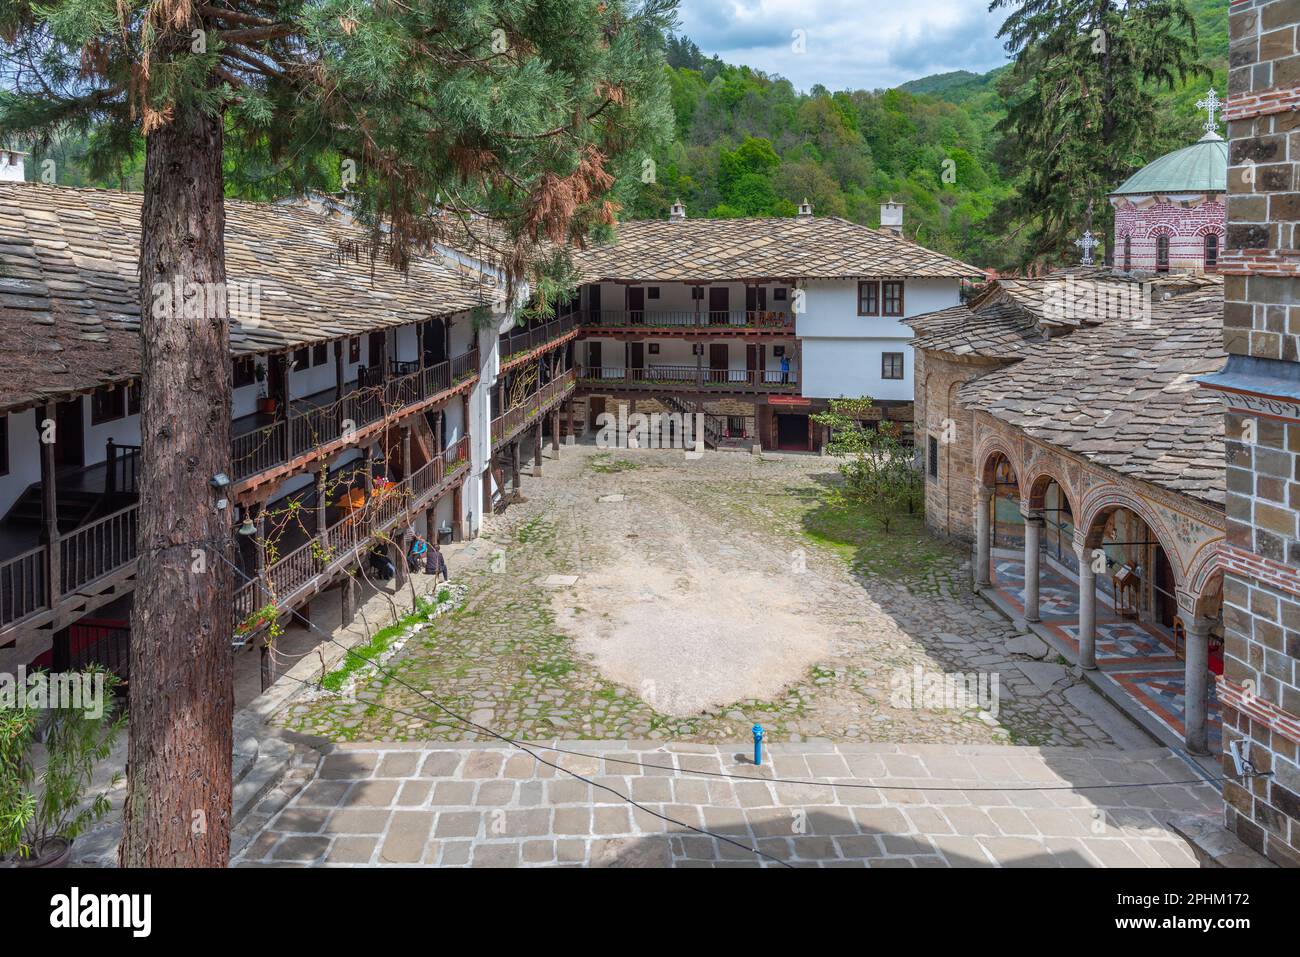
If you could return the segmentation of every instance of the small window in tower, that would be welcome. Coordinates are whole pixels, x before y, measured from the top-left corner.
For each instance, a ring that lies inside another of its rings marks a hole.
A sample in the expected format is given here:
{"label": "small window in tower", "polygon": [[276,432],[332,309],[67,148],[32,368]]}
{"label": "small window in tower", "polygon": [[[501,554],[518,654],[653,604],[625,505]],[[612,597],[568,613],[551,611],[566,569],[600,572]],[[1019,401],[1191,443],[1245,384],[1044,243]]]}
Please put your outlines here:
{"label": "small window in tower", "polygon": [[1170,267],[1169,246],[1169,237],[1166,235],[1162,235],[1157,238],[1157,251],[1156,272],[1165,273],[1169,272]]}
{"label": "small window in tower", "polygon": [[1217,270],[1219,251],[1219,238],[1218,234],[1213,232],[1206,235],[1204,254],[1205,268],[1208,272]]}
{"label": "small window in tower", "polygon": [[1131,237],[1125,237],[1124,242],[1124,272],[1132,272],[1132,241]]}
{"label": "small window in tower", "polygon": [[929,435],[928,440],[927,468],[930,478],[937,479],[939,474],[938,456],[939,454],[939,443],[937,437]]}

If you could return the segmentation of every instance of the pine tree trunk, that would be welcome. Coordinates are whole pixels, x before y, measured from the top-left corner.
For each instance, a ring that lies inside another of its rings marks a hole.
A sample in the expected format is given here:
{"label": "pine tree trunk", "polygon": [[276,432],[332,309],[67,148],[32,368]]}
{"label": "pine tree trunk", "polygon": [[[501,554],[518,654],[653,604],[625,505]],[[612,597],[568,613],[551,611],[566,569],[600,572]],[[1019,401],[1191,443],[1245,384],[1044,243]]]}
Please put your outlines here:
{"label": "pine tree trunk", "polygon": [[[214,309],[212,291],[225,289],[222,121],[179,106],[174,120],[147,136],[139,268],[143,370],[138,574],[132,618],[128,783],[120,861],[123,866],[227,866],[230,844],[232,719],[234,706],[230,567],[218,557],[230,539],[229,510],[218,510],[212,476],[230,472],[230,417],[229,328],[224,308]],[[204,308],[187,310],[176,298],[178,279],[186,301],[203,289]]]}

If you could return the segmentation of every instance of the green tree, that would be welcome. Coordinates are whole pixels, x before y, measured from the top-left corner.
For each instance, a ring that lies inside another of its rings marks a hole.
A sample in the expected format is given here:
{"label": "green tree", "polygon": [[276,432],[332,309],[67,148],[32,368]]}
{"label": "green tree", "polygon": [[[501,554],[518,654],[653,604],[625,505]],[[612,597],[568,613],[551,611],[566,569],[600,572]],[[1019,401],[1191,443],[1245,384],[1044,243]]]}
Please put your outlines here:
{"label": "green tree", "polygon": [[831,492],[831,504],[841,508],[860,509],[879,523],[887,535],[894,519],[904,512],[911,513],[921,505],[923,494],[923,481],[912,450],[902,442],[901,427],[891,422],[871,423],[872,400],[868,397],[831,400],[828,412],[812,415],[813,421],[831,429],[831,439],[825,448],[829,454],[840,458],[838,469],[844,482]]}
{"label": "green tree", "polygon": [[999,84],[1008,112],[998,128],[1007,134],[1019,173],[1017,193],[1009,200],[1014,217],[1028,230],[1025,260],[1073,258],[1073,240],[1086,228],[1108,237],[1110,212],[1104,196],[1124,179],[1153,135],[1157,101],[1151,92],[1209,72],[1199,64],[1195,24],[1183,0],[991,0],[990,9],[1013,8],[999,32],[1016,61]]}
{"label": "green tree", "polygon": [[212,288],[226,285],[223,238],[227,151],[258,172],[258,183],[232,182],[235,190],[290,192],[346,187],[357,215],[398,265],[448,231],[448,217],[498,226],[482,238],[514,283],[554,261],[537,253],[542,240],[561,245],[607,225],[638,184],[643,161],[670,132],[671,116],[664,77],[663,36],[673,26],[674,0],[426,0],[417,4],[329,0],[0,0],[0,39],[9,69],[0,94],[0,129],[35,141],[65,132],[93,134],[91,164],[102,173],[145,143],[139,276],[143,370],[140,548],[134,606],[129,775],[121,858],[123,865],[225,865],[228,859],[233,696],[229,566],[216,555],[199,562],[194,554],[229,547],[228,514],[215,508],[211,478],[230,471],[229,325],[226,315],[175,315],[163,298],[173,283]]}

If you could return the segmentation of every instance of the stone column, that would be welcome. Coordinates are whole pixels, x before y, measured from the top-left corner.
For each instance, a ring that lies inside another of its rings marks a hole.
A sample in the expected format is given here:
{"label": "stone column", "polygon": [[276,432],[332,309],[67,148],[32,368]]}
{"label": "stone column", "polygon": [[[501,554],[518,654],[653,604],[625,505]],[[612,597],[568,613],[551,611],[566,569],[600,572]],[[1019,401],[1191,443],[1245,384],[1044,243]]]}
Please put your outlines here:
{"label": "stone column", "polygon": [[982,487],[978,491],[976,509],[976,589],[991,585],[991,540],[990,511],[994,493],[990,488]]}
{"label": "stone column", "polygon": [[517,493],[521,490],[521,480],[520,467],[521,457],[520,440],[517,438],[511,442],[510,449],[510,458],[511,478],[513,490]]}
{"label": "stone column", "polygon": [[354,574],[347,572],[343,577],[340,588],[341,604],[341,618],[344,625],[348,624],[356,614],[358,602],[358,588]]}
{"label": "stone column", "polygon": [[1097,669],[1095,648],[1096,640],[1096,594],[1095,573],[1092,566],[1090,550],[1084,548],[1079,558],[1079,666],[1087,670]]}
{"label": "stone column", "polygon": [[554,457],[558,458],[558,454],[560,447],[560,413],[558,407],[551,413],[551,443],[553,453],[556,453]]}
{"label": "stone column", "polygon": [[1184,619],[1185,635],[1185,743],[1189,753],[1207,756],[1210,752],[1208,745],[1207,724],[1209,704],[1209,674],[1208,661],[1209,639],[1212,622],[1206,619],[1189,617]]}
{"label": "stone column", "polygon": [[1040,576],[1040,547],[1041,533],[1045,523],[1041,514],[1035,511],[1024,514],[1025,526],[1025,559],[1024,618],[1027,623],[1040,622],[1039,596]]}

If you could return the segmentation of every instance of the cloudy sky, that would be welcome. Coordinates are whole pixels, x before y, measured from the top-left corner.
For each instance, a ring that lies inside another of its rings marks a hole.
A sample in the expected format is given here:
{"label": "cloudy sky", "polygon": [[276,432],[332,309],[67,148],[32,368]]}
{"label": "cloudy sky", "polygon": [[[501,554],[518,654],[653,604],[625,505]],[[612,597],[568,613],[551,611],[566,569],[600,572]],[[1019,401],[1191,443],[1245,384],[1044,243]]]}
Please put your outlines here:
{"label": "cloudy sky", "polygon": [[[990,15],[987,0],[682,0],[678,11],[682,29],[706,54],[784,76],[804,91],[817,82],[832,90],[888,88],[925,75],[961,69],[982,73],[1005,62],[1005,53],[995,35],[1006,13],[1005,8]],[[797,49],[802,36],[803,52]]]}

